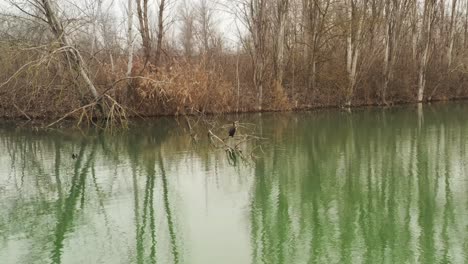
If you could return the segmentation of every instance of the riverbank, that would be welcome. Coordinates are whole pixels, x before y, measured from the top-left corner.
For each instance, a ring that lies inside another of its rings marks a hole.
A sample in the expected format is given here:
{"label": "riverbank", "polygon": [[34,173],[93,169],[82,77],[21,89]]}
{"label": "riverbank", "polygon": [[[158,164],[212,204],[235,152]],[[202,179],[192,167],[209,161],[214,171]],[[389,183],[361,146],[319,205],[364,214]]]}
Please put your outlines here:
{"label": "riverbank", "polygon": [[[295,107],[281,109],[273,108],[267,108],[260,111],[257,109],[242,109],[242,111],[218,112],[211,112],[173,113],[164,113],[144,115],[127,115],[127,121],[167,117],[177,117],[185,115],[190,116],[197,116],[201,115],[210,116],[226,116],[229,120],[229,116],[241,114],[240,115],[252,113],[273,113],[275,112],[280,113],[295,112],[310,111],[331,110],[335,109],[350,112],[356,110],[366,108],[390,108],[411,105],[418,105],[420,102],[408,100],[404,101],[389,102],[388,104],[376,103],[356,103],[346,107],[342,105],[332,104],[327,105],[323,104],[313,105],[302,105]],[[32,117],[16,108],[17,112],[13,115],[6,116],[4,115],[0,115],[0,121],[12,125],[16,125],[30,127],[43,128],[55,123],[54,126],[65,127],[75,126],[79,120],[76,115],[69,115],[64,118],[64,116],[68,114],[64,112],[62,116],[34,116]],[[468,97],[456,97],[448,99],[434,99],[421,102],[424,105],[439,104],[462,101],[468,100]],[[101,120],[95,117],[93,122],[104,124],[106,120]]]}
{"label": "riverbank", "polygon": [[[92,81],[97,91],[98,97],[94,97],[82,80],[77,79],[73,72],[65,71],[60,65],[43,68],[25,69],[16,74],[17,67],[7,67],[3,75],[8,80],[0,85],[0,118],[12,120],[39,120],[44,123],[51,122],[61,119],[87,123],[95,118],[99,119],[108,118],[114,121],[121,121],[135,117],[148,117],[211,114],[245,113],[279,111],[300,111],[327,108],[340,108],[349,103],[351,108],[367,106],[387,106],[412,103],[417,103],[418,93],[416,75],[407,68],[409,64],[402,65],[399,77],[389,84],[384,101],[382,94],[378,68],[373,68],[363,75],[353,90],[349,101],[348,79],[343,78],[343,69],[332,67],[322,67],[314,85],[310,87],[305,76],[299,78],[294,71],[285,73],[285,79],[278,83],[272,70],[265,76],[260,88],[254,77],[254,68],[250,63],[250,57],[245,54],[238,54],[237,58],[231,55],[225,55],[207,62],[202,61],[174,60],[156,68],[150,63],[145,65],[139,57],[135,58],[131,74],[127,77],[125,60],[119,59],[112,64],[89,64],[89,71],[94,73]],[[429,76],[423,101],[428,102],[459,100],[468,99],[468,89],[463,88],[468,84],[467,74],[461,70],[440,77],[434,70]],[[30,58],[13,48],[10,52],[17,55],[18,65],[28,65]]]}
{"label": "riverbank", "polygon": [[[39,73],[34,78],[27,76],[0,88],[0,118],[11,120],[27,120],[33,123],[49,124],[59,119],[79,123],[90,123],[94,119],[102,119],[107,118],[115,122],[119,122],[136,117],[148,117],[211,114],[218,115],[242,113],[289,111],[301,111],[328,108],[342,108],[347,102],[346,80],[335,77],[327,80],[325,75],[318,79],[324,84],[312,90],[298,80],[285,80],[281,85],[273,78],[264,81],[261,100],[253,82],[252,71],[244,62],[245,67],[236,74],[236,66],[227,62],[210,64],[176,61],[164,67],[155,68],[150,64],[146,66],[141,63],[135,63],[130,77],[125,77],[125,63],[97,67],[93,81],[99,96],[97,101],[81,82],[73,83],[68,73],[63,73],[62,78],[45,84],[46,78],[38,78],[50,74],[51,69],[39,69]],[[386,96],[386,103],[383,102],[378,86],[379,82],[361,81],[362,85],[356,87],[349,108],[369,106],[388,106],[413,103],[417,103],[416,89],[408,83],[416,82],[408,76],[405,82],[401,79],[392,85]],[[468,90],[462,89],[464,82],[463,76],[454,75],[452,80],[447,79],[444,85],[439,82],[431,82],[424,103],[468,99]]]}

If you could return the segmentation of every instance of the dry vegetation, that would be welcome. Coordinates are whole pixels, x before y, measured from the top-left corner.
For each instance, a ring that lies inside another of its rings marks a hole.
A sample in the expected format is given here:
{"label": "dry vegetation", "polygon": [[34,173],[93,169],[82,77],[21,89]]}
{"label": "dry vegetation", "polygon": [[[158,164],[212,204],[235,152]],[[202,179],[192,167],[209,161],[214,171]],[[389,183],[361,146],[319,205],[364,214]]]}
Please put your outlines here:
{"label": "dry vegetation", "polygon": [[[456,99],[468,96],[468,15],[468,0],[429,0],[421,1],[399,0],[277,0],[195,1],[127,0],[126,10],[120,15],[115,14],[116,3],[106,0],[84,1],[83,6],[66,0],[0,0],[1,4],[11,7],[0,12],[0,117],[54,119],[62,117],[91,120],[97,116],[120,121],[129,116],[144,116],[203,113],[215,113],[294,109],[322,106],[340,106]],[[232,17],[239,29],[237,46],[229,48],[218,22],[228,16]]]}

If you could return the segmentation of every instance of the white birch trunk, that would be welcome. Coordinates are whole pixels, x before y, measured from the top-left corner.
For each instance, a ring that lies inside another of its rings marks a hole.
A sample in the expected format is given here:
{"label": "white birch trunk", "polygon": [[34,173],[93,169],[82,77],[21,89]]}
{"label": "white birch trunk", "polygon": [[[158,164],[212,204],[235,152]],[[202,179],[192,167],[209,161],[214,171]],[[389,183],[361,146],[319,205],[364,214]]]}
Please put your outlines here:
{"label": "white birch trunk", "polygon": [[266,33],[267,21],[265,17],[266,15],[266,0],[251,0],[250,7],[250,18],[251,23],[250,28],[253,38],[253,44],[254,46],[253,51],[254,73],[254,82],[255,86],[258,90],[258,110],[261,111],[263,103],[263,88],[265,69],[265,63]]}
{"label": "white birch trunk", "polygon": [[133,45],[134,41],[133,28],[133,18],[134,14],[133,9],[133,0],[128,0],[128,10],[127,33],[128,37],[127,41],[128,55],[127,69],[126,76],[127,78],[131,76],[131,74],[133,66],[133,52],[134,54]]}
{"label": "white birch trunk", "polygon": [[387,104],[386,97],[389,83],[393,79],[394,67],[398,50],[399,45],[400,31],[404,18],[406,17],[404,8],[407,8],[407,1],[403,1],[401,2],[397,1],[387,0],[385,8],[386,14],[385,40],[384,67],[384,81],[382,89],[382,100],[384,104]]}
{"label": "white birch trunk", "polygon": [[352,35],[353,27],[352,22],[353,18],[352,11],[352,0],[349,0],[348,3],[348,7],[347,11],[349,27],[348,29],[349,31],[347,35],[346,42],[347,40],[347,58],[346,62],[348,75],[352,74],[351,73],[352,62],[353,50]]}
{"label": "white birch trunk", "polygon": [[93,23],[92,36],[91,51],[91,55],[95,56],[94,55],[94,52],[97,40],[98,23],[98,19],[101,15],[102,5],[102,0],[97,0],[97,10],[95,16],[94,14]]}
{"label": "white birch trunk", "polygon": [[[360,45],[364,14],[362,14],[356,18],[353,12],[353,5],[352,0],[349,1],[348,17],[350,26],[349,31],[347,37],[347,60],[348,82],[348,86],[346,102],[346,106],[350,106],[352,103],[352,96],[353,96],[357,78],[357,65],[359,57],[360,51]],[[356,31],[353,39],[353,26],[356,19],[357,19],[357,26]],[[365,12],[365,6],[362,11]]]}
{"label": "white birch trunk", "polygon": [[352,1],[354,0],[349,0],[348,3],[348,7],[347,11],[349,27],[348,29],[349,31],[347,35],[346,42],[347,40],[347,55],[346,62],[348,77],[348,85],[346,93],[346,100],[345,105],[350,107],[351,103],[351,91],[353,86],[354,80],[354,76],[352,72],[353,53],[354,49],[353,40],[352,38],[353,34],[353,18]]}
{"label": "white birch trunk", "polygon": [[236,108],[236,112],[237,114],[239,110],[239,106],[240,90],[240,80],[239,69],[240,53],[239,46],[237,49],[236,72],[237,86],[237,97]]}
{"label": "white birch trunk", "polygon": [[310,31],[308,34],[310,39],[309,43],[310,47],[308,49],[309,51],[307,59],[308,61],[308,68],[309,72],[308,79],[308,88],[312,88],[312,90],[315,90],[316,84],[316,57],[318,46],[317,48],[318,43],[319,33],[319,26],[321,18],[320,16],[319,7],[314,3],[310,3],[310,5],[308,8],[312,10],[308,12],[310,16],[314,16],[308,18],[308,20]]}
{"label": "white birch trunk", "polygon": [[78,51],[72,47],[63,29],[62,24],[58,19],[50,1],[48,0],[42,0],[42,6],[46,15],[47,21],[54,34],[60,42],[60,46],[67,48],[67,54],[73,59],[69,61],[75,68],[78,73],[83,79],[96,101],[99,99],[99,95],[93,83],[88,76],[84,68],[83,64],[83,60]]}
{"label": "white birch trunk", "polygon": [[113,57],[112,52],[110,52],[109,55],[111,65],[111,69],[112,75],[115,75],[115,65]]}
{"label": "white birch trunk", "polygon": [[389,21],[387,21],[386,26],[385,42],[384,61],[383,69],[384,75],[384,81],[382,89],[382,100],[385,105],[386,103],[386,94],[388,85],[390,81],[390,64],[389,60],[390,60],[391,45],[390,40],[391,42],[391,26]]}
{"label": "white birch trunk", "polygon": [[278,84],[282,87],[283,83],[284,63],[284,52],[285,48],[284,42],[285,44],[285,38],[287,15],[287,10],[283,10],[283,12],[281,15],[281,19],[279,27],[278,42],[278,53],[277,57],[278,69],[277,75],[278,73],[277,80]]}
{"label": "white birch trunk", "polygon": [[454,42],[454,39],[455,27],[454,23],[456,19],[456,12],[457,0],[452,0],[451,19],[450,23],[449,36],[449,42],[447,52],[447,57],[448,67],[446,68],[450,68],[452,63],[452,54]]}
{"label": "white birch trunk", "polygon": [[413,22],[412,29],[412,51],[413,61],[416,61],[418,53],[417,54],[418,38],[419,33],[418,26],[418,16],[417,1],[415,1],[413,2],[412,17]]}
{"label": "white birch trunk", "polygon": [[468,37],[468,1],[466,0],[465,1],[465,18],[464,25],[463,42],[463,47],[465,48],[467,47]]}
{"label": "white birch trunk", "polygon": [[424,97],[424,93],[426,81],[427,63],[428,63],[430,44],[431,46],[431,41],[433,18],[435,6],[435,0],[429,0],[426,5],[424,15],[425,16],[423,22],[424,38],[421,38],[423,46],[423,50],[420,59],[418,79],[418,91],[417,98],[418,102],[422,102]]}
{"label": "white birch trunk", "polygon": [[166,7],[165,4],[165,0],[160,0],[160,2],[158,12],[158,25],[157,42],[155,58],[155,65],[158,66],[160,62],[160,58],[162,53],[162,47],[163,43],[162,43],[164,32],[164,12]]}

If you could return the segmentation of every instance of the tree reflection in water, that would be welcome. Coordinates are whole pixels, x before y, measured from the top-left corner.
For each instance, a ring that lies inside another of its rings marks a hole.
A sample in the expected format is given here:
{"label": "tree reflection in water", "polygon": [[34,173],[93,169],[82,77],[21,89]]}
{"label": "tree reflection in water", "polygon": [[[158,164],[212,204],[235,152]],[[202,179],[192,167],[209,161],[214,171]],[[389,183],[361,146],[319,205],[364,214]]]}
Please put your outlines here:
{"label": "tree reflection in water", "polygon": [[[460,103],[446,106],[409,107],[386,109],[360,110],[349,113],[330,111],[307,113],[250,115],[242,117],[243,122],[257,123],[262,136],[270,139],[263,155],[250,165],[242,163],[230,164],[223,151],[217,151],[202,142],[194,148],[189,135],[183,133],[174,120],[166,119],[144,124],[128,131],[110,134],[94,131],[34,132],[3,127],[0,131],[0,170],[0,258],[15,263],[245,263],[467,263],[468,208],[467,193],[466,137],[468,130],[464,117],[468,107]],[[77,159],[71,159],[71,153],[77,153]]]}

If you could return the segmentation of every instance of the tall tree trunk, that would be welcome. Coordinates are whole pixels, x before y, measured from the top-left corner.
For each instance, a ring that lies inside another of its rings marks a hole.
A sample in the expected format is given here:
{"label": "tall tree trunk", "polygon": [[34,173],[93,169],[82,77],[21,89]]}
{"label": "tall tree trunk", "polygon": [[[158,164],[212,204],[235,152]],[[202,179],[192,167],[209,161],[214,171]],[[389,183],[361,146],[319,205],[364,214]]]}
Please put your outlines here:
{"label": "tall tree trunk", "polygon": [[[393,26],[391,20],[392,19],[387,18],[385,30],[385,46],[384,61],[383,70],[384,76],[384,80],[382,88],[382,102],[387,105],[386,96],[387,92],[387,88],[391,78],[392,69],[391,68],[391,63],[393,43],[392,42]],[[387,4],[385,5],[389,5],[390,0],[387,0]],[[389,10],[386,11],[389,12]],[[389,14],[386,15],[389,16]]]}
{"label": "tall tree trunk", "polygon": [[254,72],[254,82],[258,90],[258,96],[257,94],[258,100],[258,107],[257,107],[259,111],[262,111],[263,99],[263,93],[264,73],[264,64],[263,59],[261,55],[257,55]]}
{"label": "tall tree trunk", "polygon": [[286,29],[288,9],[289,0],[278,0],[277,4],[278,6],[277,8],[278,12],[277,16],[278,22],[277,48],[276,65],[276,74],[275,78],[276,78],[277,89],[282,89],[283,83],[283,79],[285,63],[285,51]]}
{"label": "tall tree trunk", "polygon": [[413,61],[417,61],[418,51],[417,52],[418,42],[419,31],[418,28],[418,8],[417,1],[413,1],[412,6],[412,13],[411,11],[412,18],[412,22],[411,20],[412,26],[411,28],[412,32],[412,51]]}
{"label": "tall tree trunk", "polygon": [[423,23],[421,42],[423,50],[422,49],[421,55],[419,61],[418,88],[418,93],[417,98],[418,102],[422,102],[424,97],[424,93],[426,82],[427,65],[429,58],[429,52],[431,44],[433,20],[435,11],[436,0],[427,0],[425,4],[424,12]]}
{"label": "tall tree trunk", "polygon": [[445,8],[445,4],[444,0],[438,0],[439,2],[439,4],[440,22],[438,23],[439,27],[439,37],[443,40],[447,38],[445,36],[446,32],[446,25]]}
{"label": "tall tree trunk", "polygon": [[80,75],[88,87],[95,100],[99,100],[99,95],[93,83],[90,79],[83,65],[84,64],[83,60],[81,56],[77,50],[73,48],[66,35],[62,26],[62,24],[58,19],[55,11],[51,4],[50,0],[41,0],[43,9],[49,26],[56,37],[59,41],[60,47],[65,48],[66,52],[66,57],[71,58],[70,62],[73,66],[74,70]]}
{"label": "tall tree trunk", "polygon": [[258,102],[257,108],[260,112],[262,110],[263,102],[263,90],[265,71],[266,45],[266,38],[268,22],[267,18],[266,9],[266,4],[267,0],[249,0],[248,15],[246,19],[248,23],[249,30],[252,36],[253,48],[252,53],[252,57],[254,72],[254,84],[258,92],[257,96]]}
{"label": "tall tree trunk", "polygon": [[[127,9],[128,7],[127,22],[127,63],[126,78],[127,78],[131,77],[132,73],[133,66],[134,48],[134,44],[133,21],[134,17],[133,2],[135,0],[128,0],[128,4]],[[127,84],[125,88],[124,93],[125,96],[124,101],[128,101],[126,102],[132,101],[133,97],[133,92],[131,87],[131,83],[132,83],[130,79],[128,79]]]}
{"label": "tall tree trunk", "polygon": [[136,0],[137,6],[137,13],[139,22],[140,32],[142,39],[143,50],[144,50],[145,65],[150,61],[151,57],[151,39],[149,27],[148,14],[148,0],[143,0],[143,3],[141,2],[142,0]]}
{"label": "tall tree trunk", "polygon": [[408,6],[407,6],[410,1],[406,0],[401,1],[397,0],[386,0],[385,7],[385,23],[386,21],[385,29],[385,47],[383,72],[384,74],[384,81],[382,87],[382,103],[387,104],[386,96],[387,96],[388,85],[393,78],[394,68],[395,63],[399,45],[401,27],[403,22],[405,18],[405,11]]}
{"label": "tall tree trunk", "polygon": [[467,42],[468,44],[468,1],[465,0],[465,18],[464,25],[463,42],[463,48],[466,48],[468,46]]}
{"label": "tall tree trunk", "polygon": [[134,14],[133,7],[133,0],[128,0],[128,7],[127,36],[127,41],[128,57],[127,66],[126,77],[130,77],[131,75],[132,70],[133,66],[133,57],[134,53],[133,46],[134,42],[133,27],[133,18]]}
{"label": "tall tree trunk", "polygon": [[348,17],[350,26],[348,30],[347,39],[347,62],[348,82],[348,86],[346,95],[346,99],[345,106],[350,106],[351,105],[357,78],[357,65],[359,57],[360,51],[362,32],[363,22],[365,14],[367,7],[367,0],[363,1],[360,12],[363,14],[358,15],[358,8],[357,3],[352,0],[348,0]]}
{"label": "tall tree trunk", "polygon": [[315,91],[316,86],[317,70],[317,58],[320,47],[321,39],[326,18],[327,17],[330,4],[330,0],[321,1],[311,0],[303,0],[303,7],[307,11],[303,13],[306,17],[304,20],[306,24],[306,30],[304,33],[305,37],[304,37],[306,45],[306,55],[307,83],[307,88]]}
{"label": "tall tree trunk", "polygon": [[98,19],[101,15],[102,5],[102,1],[104,0],[97,0],[97,7],[96,14],[94,14],[93,19],[93,28],[92,30],[93,32],[91,46],[91,55],[95,56],[94,55],[94,51],[97,43],[96,43],[97,41],[98,21],[99,23]]}
{"label": "tall tree trunk", "polygon": [[353,0],[348,0],[347,5],[347,13],[349,24],[348,32],[346,38],[347,49],[346,56],[346,67],[348,75],[348,87],[346,93],[346,105],[350,105],[351,103],[351,89],[352,89],[354,85],[354,81],[355,77],[352,72],[353,50],[354,52],[353,41]]}
{"label": "tall tree trunk", "polygon": [[237,97],[236,108],[236,112],[237,114],[239,110],[239,106],[240,90],[240,78],[239,69],[240,53],[239,46],[237,49],[236,72],[237,86]]}
{"label": "tall tree trunk", "polygon": [[158,13],[158,27],[157,40],[157,44],[155,58],[155,65],[159,64],[162,51],[162,43],[164,31],[164,20],[165,0],[160,0],[160,3]]}
{"label": "tall tree trunk", "polygon": [[452,54],[454,42],[455,24],[454,25],[456,18],[456,12],[457,0],[452,0],[451,15],[449,30],[449,35],[447,52],[447,56],[448,70],[451,66],[452,62]]}
{"label": "tall tree trunk", "polygon": [[306,68],[308,73],[307,78],[307,88],[313,90],[315,89],[316,75],[316,44],[315,46],[317,31],[318,9],[315,1],[311,0],[303,0],[304,4],[303,5],[305,9],[304,13],[306,17],[304,20],[306,21],[306,29],[304,33],[304,37],[306,45]]}
{"label": "tall tree trunk", "polygon": [[204,59],[207,59],[208,56],[207,56],[210,49],[210,42],[209,44],[210,36],[210,30],[211,16],[207,0],[201,0],[198,9],[198,16],[200,27],[200,32],[201,36],[200,36],[202,44]]}

